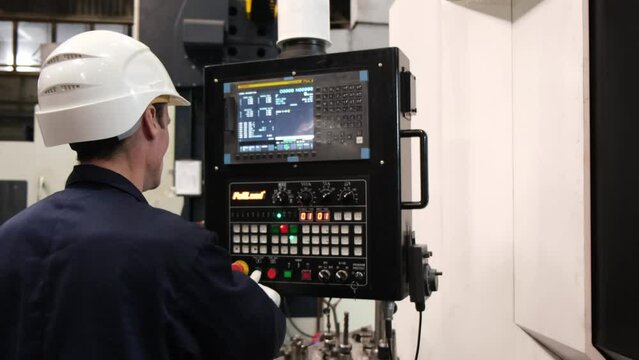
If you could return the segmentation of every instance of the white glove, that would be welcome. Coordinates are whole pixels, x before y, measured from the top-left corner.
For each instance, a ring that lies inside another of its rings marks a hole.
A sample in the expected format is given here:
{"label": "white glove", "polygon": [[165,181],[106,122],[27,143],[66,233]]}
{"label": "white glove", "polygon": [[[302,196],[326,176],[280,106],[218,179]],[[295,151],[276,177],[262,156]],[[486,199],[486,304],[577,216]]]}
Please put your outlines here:
{"label": "white glove", "polygon": [[259,283],[262,273],[259,269],[252,272],[254,273],[251,273],[250,278],[255,281],[273,302],[279,307],[281,302],[281,296],[274,290],[273,289],[263,285]]}

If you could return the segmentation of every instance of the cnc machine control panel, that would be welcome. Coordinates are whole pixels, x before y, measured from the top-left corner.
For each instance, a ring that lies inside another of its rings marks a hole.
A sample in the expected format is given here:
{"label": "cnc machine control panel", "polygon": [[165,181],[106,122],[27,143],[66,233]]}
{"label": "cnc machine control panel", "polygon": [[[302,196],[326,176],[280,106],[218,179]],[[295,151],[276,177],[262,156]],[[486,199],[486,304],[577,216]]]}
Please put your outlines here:
{"label": "cnc machine control panel", "polygon": [[229,246],[232,256],[247,261],[251,267],[258,266],[262,268],[268,280],[279,283],[316,284],[342,286],[365,286],[367,281],[367,225],[366,202],[367,187],[365,180],[349,179],[336,181],[326,180],[250,183],[230,183],[229,188],[230,199],[229,216]]}

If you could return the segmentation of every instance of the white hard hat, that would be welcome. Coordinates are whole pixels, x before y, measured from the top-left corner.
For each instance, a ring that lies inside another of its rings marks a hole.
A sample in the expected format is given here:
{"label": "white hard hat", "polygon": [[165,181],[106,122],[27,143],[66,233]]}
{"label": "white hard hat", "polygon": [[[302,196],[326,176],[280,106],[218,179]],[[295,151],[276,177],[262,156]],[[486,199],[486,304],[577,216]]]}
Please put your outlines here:
{"label": "white hard hat", "polygon": [[46,146],[98,140],[121,136],[126,134],[130,135],[148,105],[161,96],[167,99],[169,105],[186,106],[191,104],[178,94],[164,66],[146,45],[128,36],[114,32],[101,30],[85,32],[74,36],[57,47],[47,58],[42,66],[38,82],[38,104],[35,112]]}

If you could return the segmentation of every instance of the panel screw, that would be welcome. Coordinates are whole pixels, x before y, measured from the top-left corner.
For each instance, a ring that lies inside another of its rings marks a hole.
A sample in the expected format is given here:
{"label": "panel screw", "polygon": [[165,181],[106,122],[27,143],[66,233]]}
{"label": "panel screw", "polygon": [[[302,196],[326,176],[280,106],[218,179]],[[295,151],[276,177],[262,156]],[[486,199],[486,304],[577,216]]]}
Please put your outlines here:
{"label": "panel screw", "polygon": [[218,83],[218,79],[216,77],[214,80],[215,83]]}
{"label": "panel screw", "polygon": [[219,170],[219,167],[218,166],[214,166],[214,170],[217,171]]}
{"label": "panel screw", "polygon": [[292,76],[296,76],[296,71],[292,71],[291,75],[292,73]]}
{"label": "panel screw", "polygon": [[381,63],[382,62],[378,63],[378,67],[380,67],[380,68],[384,65]]}
{"label": "panel screw", "polygon": [[380,165],[384,165],[384,160],[380,160]]}

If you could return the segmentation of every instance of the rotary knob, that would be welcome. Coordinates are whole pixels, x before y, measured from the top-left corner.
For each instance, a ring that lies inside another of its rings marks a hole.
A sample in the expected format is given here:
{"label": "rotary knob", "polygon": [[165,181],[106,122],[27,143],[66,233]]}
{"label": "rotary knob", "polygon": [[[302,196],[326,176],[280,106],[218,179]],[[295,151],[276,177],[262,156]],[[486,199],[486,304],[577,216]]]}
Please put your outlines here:
{"label": "rotary knob", "polygon": [[298,197],[299,202],[303,205],[309,205],[312,203],[313,199],[313,194],[308,190],[303,190],[299,192]]}
{"label": "rotary knob", "polygon": [[348,279],[348,273],[344,270],[338,270],[335,275],[335,276],[337,280],[338,281],[342,283],[346,282]]}
{"label": "rotary knob", "polygon": [[280,205],[288,205],[289,201],[289,197],[287,193],[285,191],[279,190],[280,191],[276,191],[273,197],[273,200],[275,204]]}
{"label": "rotary knob", "polygon": [[329,204],[332,202],[333,196],[333,192],[329,190],[322,190],[320,194],[321,198],[321,202],[324,204]]}
{"label": "rotary knob", "polygon": [[331,277],[331,272],[325,268],[318,273],[318,277],[321,281],[326,282],[328,282],[329,281]]}
{"label": "rotary knob", "polygon": [[353,204],[355,201],[355,195],[353,191],[349,189],[344,189],[340,194],[340,200],[342,203],[349,204]]}
{"label": "rotary knob", "polygon": [[358,271],[354,274],[356,283],[357,282],[360,283],[364,280],[364,275],[363,273]]}

